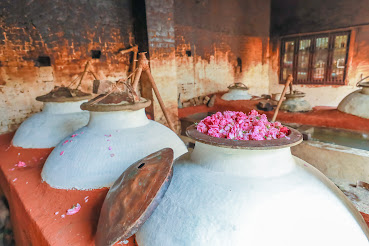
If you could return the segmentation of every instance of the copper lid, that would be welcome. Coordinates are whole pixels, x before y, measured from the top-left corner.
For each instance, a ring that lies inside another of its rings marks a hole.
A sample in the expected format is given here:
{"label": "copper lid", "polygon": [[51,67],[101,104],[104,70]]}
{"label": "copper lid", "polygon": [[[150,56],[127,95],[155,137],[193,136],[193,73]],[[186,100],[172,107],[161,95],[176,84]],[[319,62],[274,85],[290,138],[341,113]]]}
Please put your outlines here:
{"label": "copper lid", "polygon": [[97,246],[102,246],[113,245],[119,241],[125,240],[137,232],[141,226],[151,215],[159,204],[168,188],[172,177],[172,168],[174,155],[173,150],[169,148],[165,148],[152,154],[133,164],[119,177],[110,189],[106,197],[102,207],[98,224],[95,241]]}
{"label": "copper lid", "polygon": [[37,102],[38,101],[45,102],[72,102],[91,99],[92,95],[91,94],[85,93],[77,89],[72,89],[67,87],[61,86],[62,87],[56,86],[55,86],[53,90],[46,94],[41,96],[36,97]]}
{"label": "copper lid", "polygon": [[234,140],[230,139],[213,137],[205,134],[198,131],[195,125],[192,125],[187,128],[186,132],[187,136],[195,140],[195,141],[215,146],[227,148],[240,149],[264,150],[271,149],[276,149],[294,146],[302,142],[303,138],[302,134],[298,131],[294,129],[287,127],[290,131],[289,136],[288,134],[289,139],[285,138],[276,139],[268,140],[259,140],[261,141],[253,140]]}
{"label": "copper lid", "polygon": [[228,85],[228,89],[236,89],[243,90],[247,90],[249,89],[245,84],[238,82],[233,84],[229,86]]}
{"label": "copper lid", "polygon": [[87,102],[86,102],[81,105],[81,109],[84,110],[99,112],[121,111],[128,110],[137,110],[148,107],[152,102],[148,99],[142,98],[141,97],[139,101],[135,102],[132,96],[125,92],[118,92],[120,93],[103,94],[96,97]]}

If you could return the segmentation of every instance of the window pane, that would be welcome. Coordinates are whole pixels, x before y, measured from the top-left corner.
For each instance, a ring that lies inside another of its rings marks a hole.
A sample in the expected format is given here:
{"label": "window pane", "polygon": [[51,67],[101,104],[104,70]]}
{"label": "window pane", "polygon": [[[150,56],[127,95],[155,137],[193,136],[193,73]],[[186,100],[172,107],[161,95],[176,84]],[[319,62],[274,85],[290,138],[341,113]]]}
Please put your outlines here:
{"label": "window pane", "polygon": [[333,54],[332,67],[332,72],[331,74],[332,80],[343,80],[344,73],[346,61],[346,55],[347,47],[348,35],[339,35],[335,37],[335,38]]}
{"label": "window pane", "polygon": [[327,64],[328,52],[328,37],[320,37],[315,39],[315,49],[313,61],[313,65],[312,78],[315,80],[323,80],[325,77],[325,73]]}
{"label": "window pane", "polygon": [[285,52],[283,58],[282,70],[283,72],[283,80],[285,80],[287,78],[288,74],[292,74],[293,68],[293,64],[294,52],[295,42],[293,41],[289,41],[284,43],[284,48]]}
{"label": "window pane", "polygon": [[298,55],[297,72],[297,79],[300,80],[307,80],[308,76],[309,55],[309,53],[311,41],[310,39],[302,39],[304,40],[300,40],[299,45]]}

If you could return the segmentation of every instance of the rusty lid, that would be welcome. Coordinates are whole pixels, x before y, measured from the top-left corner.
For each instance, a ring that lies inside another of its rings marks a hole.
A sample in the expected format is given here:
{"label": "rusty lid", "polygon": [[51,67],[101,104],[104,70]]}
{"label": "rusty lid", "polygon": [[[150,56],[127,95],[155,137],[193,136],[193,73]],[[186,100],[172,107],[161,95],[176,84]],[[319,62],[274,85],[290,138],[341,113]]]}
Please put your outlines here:
{"label": "rusty lid", "polygon": [[37,97],[36,98],[37,101],[46,102],[72,102],[91,99],[92,95],[91,94],[85,93],[80,90],[76,89],[72,89],[67,87],[61,86],[55,86],[53,90],[46,94],[41,96]]}
{"label": "rusty lid", "polygon": [[198,131],[195,125],[190,125],[186,130],[187,136],[193,139],[198,142],[220,147],[238,149],[245,149],[260,150],[275,149],[284,148],[294,146],[302,142],[303,138],[302,134],[298,131],[294,129],[287,127],[290,132],[288,136],[289,139],[285,138],[276,139],[268,140],[259,140],[261,141],[253,140],[234,140],[230,139],[213,137],[205,134]]}
{"label": "rusty lid", "polygon": [[233,84],[229,86],[228,85],[228,89],[236,89],[243,90],[247,90],[249,89],[245,84],[238,82]]}
{"label": "rusty lid", "polygon": [[148,107],[152,102],[148,99],[142,98],[138,101],[135,102],[133,98],[129,93],[125,92],[120,92],[118,93],[102,94],[81,105],[81,109],[84,110],[99,112],[121,111],[128,110],[137,110]]}
{"label": "rusty lid", "polygon": [[98,224],[95,241],[96,245],[101,246],[113,245],[117,242],[128,238],[137,232],[141,226],[150,216],[159,204],[169,186],[172,176],[172,168],[174,155],[173,150],[169,148],[165,148],[152,154],[133,164],[119,177],[110,189],[106,197],[102,207]]}

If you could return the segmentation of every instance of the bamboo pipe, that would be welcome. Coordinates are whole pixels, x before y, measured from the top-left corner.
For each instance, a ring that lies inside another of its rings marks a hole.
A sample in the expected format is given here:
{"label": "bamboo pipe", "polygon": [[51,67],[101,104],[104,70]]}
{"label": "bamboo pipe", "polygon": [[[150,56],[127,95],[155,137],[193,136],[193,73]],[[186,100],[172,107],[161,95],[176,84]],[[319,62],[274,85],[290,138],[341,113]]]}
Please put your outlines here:
{"label": "bamboo pipe", "polygon": [[292,82],[293,78],[291,74],[289,74],[287,78],[287,80],[285,86],[283,90],[279,101],[276,109],[272,119],[272,122],[275,122],[276,119],[279,111],[279,109],[282,103],[288,87],[289,87],[290,83]]}
{"label": "bamboo pipe", "polygon": [[[156,96],[158,100],[160,106],[162,110],[170,129],[174,132],[176,132],[174,125],[170,118],[167,110],[165,106],[161,96],[154,80],[150,71],[147,58],[146,57],[145,53],[141,53],[139,54],[139,58],[138,65],[139,65],[138,69],[142,68],[142,71],[146,73],[153,89]],[[138,77],[137,75],[136,80],[138,80],[137,77]]]}

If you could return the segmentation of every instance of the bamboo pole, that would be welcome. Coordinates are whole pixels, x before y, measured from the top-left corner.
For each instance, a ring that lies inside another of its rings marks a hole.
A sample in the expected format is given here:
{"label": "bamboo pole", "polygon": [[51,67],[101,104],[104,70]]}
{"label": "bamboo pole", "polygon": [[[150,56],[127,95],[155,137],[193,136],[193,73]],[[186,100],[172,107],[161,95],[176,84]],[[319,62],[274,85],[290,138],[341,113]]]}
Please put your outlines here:
{"label": "bamboo pole", "polygon": [[89,62],[88,60],[85,66],[84,70],[82,74],[79,82],[76,88],[77,90],[81,84],[84,77],[89,66]]}
{"label": "bamboo pole", "polygon": [[272,119],[272,122],[275,122],[276,119],[279,111],[279,109],[282,103],[288,87],[289,87],[290,83],[292,83],[293,78],[291,74],[289,74],[287,78],[287,80],[285,86],[283,90],[279,101],[276,109]]}
{"label": "bamboo pole", "polygon": [[[162,110],[170,129],[174,132],[176,132],[175,128],[173,123],[169,117],[169,114],[165,106],[161,96],[155,82],[153,77],[152,76],[145,53],[140,53],[139,56],[138,65],[138,69],[142,68],[142,71],[146,73],[153,89],[156,96],[158,100],[160,106]],[[134,79],[137,80],[139,80],[137,78],[138,76]]]}

